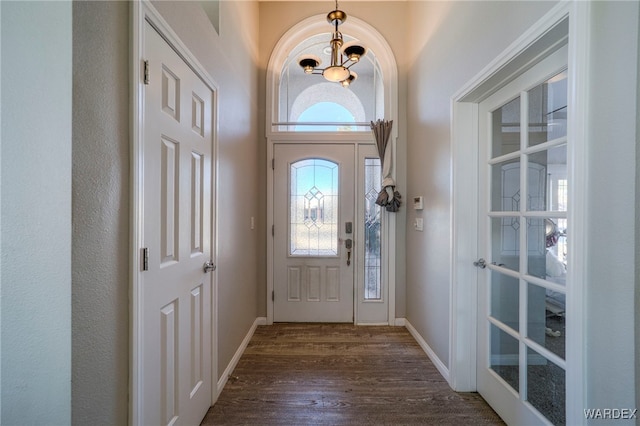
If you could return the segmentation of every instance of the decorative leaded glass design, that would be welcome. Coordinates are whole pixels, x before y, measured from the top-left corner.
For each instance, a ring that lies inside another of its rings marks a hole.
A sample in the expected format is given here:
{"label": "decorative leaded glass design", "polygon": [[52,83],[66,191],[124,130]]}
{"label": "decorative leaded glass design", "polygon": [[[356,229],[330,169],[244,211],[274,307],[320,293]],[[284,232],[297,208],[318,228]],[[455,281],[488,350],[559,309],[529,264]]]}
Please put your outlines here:
{"label": "decorative leaded glass design", "polygon": [[381,169],[380,160],[376,158],[365,158],[365,172],[364,193],[365,199],[364,244],[365,248],[364,261],[364,283],[365,289],[364,296],[365,300],[381,300],[382,296],[381,281],[381,207],[375,203],[379,192],[381,189]]}
{"label": "decorative leaded glass design", "polygon": [[290,249],[289,254],[293,256],[338,256],[338,233],[339,165],[333,162],[321,159],[306,159],[291,164],[290,169]]}

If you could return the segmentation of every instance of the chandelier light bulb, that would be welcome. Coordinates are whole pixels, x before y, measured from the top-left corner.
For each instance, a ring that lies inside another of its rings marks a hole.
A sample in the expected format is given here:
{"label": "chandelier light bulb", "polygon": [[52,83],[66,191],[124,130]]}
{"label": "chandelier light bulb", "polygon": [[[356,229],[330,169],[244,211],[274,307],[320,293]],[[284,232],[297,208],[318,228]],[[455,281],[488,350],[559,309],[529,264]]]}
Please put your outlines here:
{"label": "chandelier light bulb", "polygon": [[321,60],[317,56],[311,55],[306,55],[301,57],[299,61],[299,65],[304,69],[305,74],[312,74],[316,67],[320,66]]}
{"label": "chandelier light bulb", "polygon": [[357,75],[355,72],[351,71],[349,76],[347,78],[340,82],[341,83],[343,87],[348,88],[351,83],[357,79]]}
{"label": "chandelier light bulb", "polygon": [[323,72],[323,76],[329,81],[334,82],[340,82],[348,78],[350,74],[348,69],[342,66],[331,66],[326,68]]}
{"label": "chandelier light bulb", "polygon": [[351,61],[355,63],[359,62],[360,58],[366,54],[366,48],[362,46],[356,44],[354,41],[347,43],[342,47],[342,53]]}

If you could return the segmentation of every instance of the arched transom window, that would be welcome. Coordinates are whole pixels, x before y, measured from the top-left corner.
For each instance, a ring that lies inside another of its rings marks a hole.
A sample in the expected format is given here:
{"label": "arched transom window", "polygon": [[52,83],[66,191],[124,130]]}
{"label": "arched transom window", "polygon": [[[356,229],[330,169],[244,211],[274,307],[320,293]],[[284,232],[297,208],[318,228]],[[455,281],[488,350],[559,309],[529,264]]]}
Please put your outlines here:
{"label": "arched transom window", "polygon": [[[384,89],[382,73],[374,52],[370,48],[364,57],[349,69],[357,74],[357,78],[347,89],[338,83],[329,82],[320,75],[307,75],[297,63],[301,56],[310,54],[321,58],[320,69],[330,63],[331,50],[329,46],[330,33],[323,33],[308,38],[297,45],[290,53],[284,62],[280,73],[278,99],[277,131],[322,131],[329,132],[352,131],[369,131],[369,122],[384,116]],[[343,34],[345,43],[355,40],[347,34]]]}

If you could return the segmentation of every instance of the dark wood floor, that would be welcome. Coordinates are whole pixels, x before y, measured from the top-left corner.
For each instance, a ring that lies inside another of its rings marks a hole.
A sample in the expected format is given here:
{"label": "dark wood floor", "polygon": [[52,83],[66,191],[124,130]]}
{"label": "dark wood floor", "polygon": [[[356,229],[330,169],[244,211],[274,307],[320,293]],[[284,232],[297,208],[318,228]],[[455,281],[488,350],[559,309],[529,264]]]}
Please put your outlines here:
{"label": "dark wood floor", "polygon": [[276,324],[258,328],[214,407],[210,409],[202,424],[207,425],[275,424],[282,425],[354,425],[358,424],[501,425],[502,421],[477,393],[454,393],[423,351],[404,327],[360,326],[341,324]]}

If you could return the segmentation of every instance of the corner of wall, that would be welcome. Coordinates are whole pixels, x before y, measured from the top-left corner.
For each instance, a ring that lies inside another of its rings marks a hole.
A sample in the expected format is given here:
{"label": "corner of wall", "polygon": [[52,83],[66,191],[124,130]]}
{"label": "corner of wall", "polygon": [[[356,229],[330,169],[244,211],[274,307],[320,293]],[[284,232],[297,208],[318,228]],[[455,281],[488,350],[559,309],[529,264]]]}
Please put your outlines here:
{"label": "corner of wall", "polygon": [[247,333],[228,364],[220,376],[217,385],[217,394],[219,396],[239,361],[253,336],[257,327],[261,325],[266,325],[267,321],[266,317],[257,317]]}
{"label": "corner of wall", "polygon": [[[636,89],[636,183],[636,191],[635,209],[636,217],[635,222],[636,226],[635,233],[635,312],[635,318],[634,322],[635,326],[635,370],[636,384],[635,388],[636,400],[636,407],[640,407],[640,265],[640,235],[640,194],[638,190],[640,187],[640,170],[638,166],[640,162],[640,130],[640,84],[637,84]],[[640,83],[640,52],[637,58],[637,77],[636,81]],[[638,13],[638,46],[640,46],[640,7]],[[636,423],[640,426],[640,417]]]}
{"label": "corner of wall", "polygon": [[450,378],[450,374],[449,370],[445,364],[437,355],[424,339],[408,320],[406,320],[404,325],[420,346],[443,377],[451,385]]}

